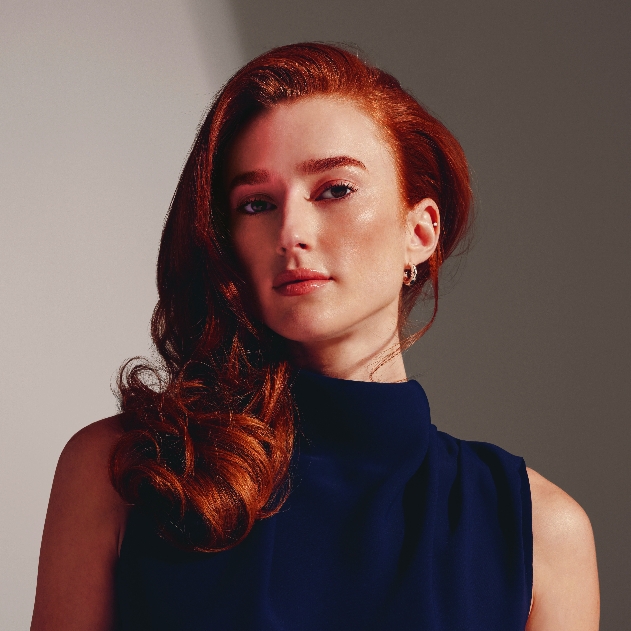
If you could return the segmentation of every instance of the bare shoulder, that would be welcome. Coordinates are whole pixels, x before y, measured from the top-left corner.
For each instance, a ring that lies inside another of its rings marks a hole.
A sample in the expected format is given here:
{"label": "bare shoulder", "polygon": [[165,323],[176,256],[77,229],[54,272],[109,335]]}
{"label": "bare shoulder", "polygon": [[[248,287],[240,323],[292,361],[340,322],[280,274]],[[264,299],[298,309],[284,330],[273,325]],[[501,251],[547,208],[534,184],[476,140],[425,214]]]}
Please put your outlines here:
{"label": "bare shoulder", "polygon": [[42,540],[32,630],[110,629],[112,619],[114,569],[127,517],[128,507],[111,485],[108,470],[110,451],[123,430],[118,415],[91,424],[76,433],[67,443],[60,456],[54,477]]}
{"label": "bare shoulder", "polygon": [[533,606],[527,627],[528,631],[568,630],[579,631],[597,631],[599,622],[599,590],[594,539],[590,520],[581,506],[563,490],[533,470],[528,468],[532,502],[533,556],[534,583],[533,588]]}
{"label": "bare shoulder", "polygon": [[531,491],[533,510],[533,530],[542,538],[540,542],[556,545],[560,543],[579,545],[586,540],[593,541],[592,529],[590,521],[584,510],[570,495],[535,471],[527,467]]}
{"label": "bare shoulder", "polygon": [[77,509],[84,508],[100,509],[104,511],[119,511],[124,509],[124,503],[112,487],[109,477],[109,457],[113,446],[123,432],[120,414],[93,423],[78,431],[68,442],[61,453],[55,474],[51,496],[51,506],[54,500],[66,499],[75,503]]}
{"label": "bare shoulder", "polygon": [[61,453],[58,466],[66,467],[83,466],[98,468],[98,465],[109,459],[109,454],[115,442],[122,434],[121,415],[116,415],[92,423],[81,429],[71,437]]}

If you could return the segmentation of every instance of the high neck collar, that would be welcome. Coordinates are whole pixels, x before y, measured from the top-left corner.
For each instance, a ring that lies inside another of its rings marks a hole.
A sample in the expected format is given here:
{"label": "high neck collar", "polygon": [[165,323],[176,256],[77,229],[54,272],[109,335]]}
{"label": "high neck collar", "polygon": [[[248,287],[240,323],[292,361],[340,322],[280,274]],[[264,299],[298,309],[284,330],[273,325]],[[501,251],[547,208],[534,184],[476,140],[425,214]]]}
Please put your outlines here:
{"label": "high neck collar", "polygon": [[398,460],[409,455],[417,456],[426,451],[431,420],[427,398],[421,385],[415,380],[392,383],[353,381],[329,377],[301,368],[295,376],[292,389],[298,410],[298,436],[317,449],[323,448],[346,454],[351,457],[392,458]]}

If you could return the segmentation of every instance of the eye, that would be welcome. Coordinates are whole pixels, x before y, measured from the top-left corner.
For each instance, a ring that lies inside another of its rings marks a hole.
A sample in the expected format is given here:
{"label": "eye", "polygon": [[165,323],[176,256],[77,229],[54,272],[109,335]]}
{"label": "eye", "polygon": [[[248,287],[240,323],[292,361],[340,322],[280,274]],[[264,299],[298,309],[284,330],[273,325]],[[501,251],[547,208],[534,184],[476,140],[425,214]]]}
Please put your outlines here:
{"label": "eye", "polygon": [[317,200],[322,200],[341,199],[346,197],[357,190],[356,188],[349,184],[344,182],[339,182],[328,186],[318,195]]}
{"label": "eye", "polygon": [[276,209],[276,207],[273,203],[267,200],[256,198],[246,200],[246,201],[237,207],[237,210],[246,214],[256,214],[267,211]]}

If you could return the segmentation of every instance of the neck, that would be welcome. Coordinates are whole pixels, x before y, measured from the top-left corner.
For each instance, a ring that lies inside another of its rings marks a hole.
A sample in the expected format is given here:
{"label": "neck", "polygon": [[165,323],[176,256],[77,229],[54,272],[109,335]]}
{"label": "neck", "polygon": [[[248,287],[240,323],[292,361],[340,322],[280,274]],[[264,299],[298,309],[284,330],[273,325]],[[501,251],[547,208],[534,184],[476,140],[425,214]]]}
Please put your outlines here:
{"label": "neck", "polygon": [[375,345],[374,339],[367,335],[361,344],[351,334],[334,340],[309,343],[290,342],[293,363],[297,366],[334,378],[358,381],[392,382],[406,381],[407,377],[401,353],[398,333],[396,331]]}

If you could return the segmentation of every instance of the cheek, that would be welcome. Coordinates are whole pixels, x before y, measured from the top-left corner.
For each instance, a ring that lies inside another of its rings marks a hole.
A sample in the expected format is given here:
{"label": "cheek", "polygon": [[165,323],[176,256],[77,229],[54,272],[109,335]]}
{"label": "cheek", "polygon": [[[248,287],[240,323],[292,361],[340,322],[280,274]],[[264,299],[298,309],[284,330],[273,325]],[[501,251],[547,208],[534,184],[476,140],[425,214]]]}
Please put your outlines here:
{"label": "cheek", "polygon": [[390,292],[397,289],[398,280],[402,276],[405,263],[404,238],[403,229],[393,208],[380,208],[378,213],[367,211],[357,216],[354,221],[338,232],[340,243],[339,250],[346,253],[347,262],[354,272],[360,276],[363,283],[375,288]]}
{"label": "cheek", "polygon": [[257,227],[244,223],[233,226],[232,237],[234,249],[238,260],[249,284],[254,289],[254,293],[259,294],[260,287],[262,283],[261,272],[266,269],[267,261],[265,260],[264,235],[264,231],[255,229]]}

